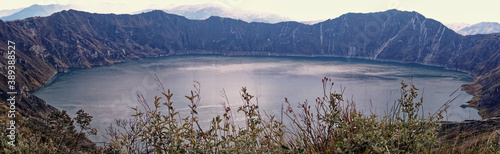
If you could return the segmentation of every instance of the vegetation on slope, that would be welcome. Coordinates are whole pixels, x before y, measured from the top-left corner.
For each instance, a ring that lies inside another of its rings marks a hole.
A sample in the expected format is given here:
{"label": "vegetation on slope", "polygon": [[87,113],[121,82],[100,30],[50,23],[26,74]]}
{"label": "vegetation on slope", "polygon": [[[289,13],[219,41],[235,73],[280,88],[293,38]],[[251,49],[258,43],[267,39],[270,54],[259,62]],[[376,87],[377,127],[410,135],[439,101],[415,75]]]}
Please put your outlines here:
{"label": "vegetation on slope", "polygon": [[[0,124],[0,128],[2,131],[0,133],[0,153],[104,153],[103,148],[97,147],[96,144],[89,140],[87,136],[96,134],[98,132],[94,129],[90,128],[90,124],[92,120],[92,116],[82,110],[77,111],[77,116],[73,120],[64,110],[62,111],[56,110],[42,118],[35,117],[23,116],[20,114],[16,114],[15,123],[15,138],[14,147],[7,142],[13,141],[6,136],[11,132],[6,129],[10,127],[7,115],[1,115]],[[4,106],[1,106],[0,113],[7,113],[9,109]],[[79,127],[75,128],[75,123]]]}

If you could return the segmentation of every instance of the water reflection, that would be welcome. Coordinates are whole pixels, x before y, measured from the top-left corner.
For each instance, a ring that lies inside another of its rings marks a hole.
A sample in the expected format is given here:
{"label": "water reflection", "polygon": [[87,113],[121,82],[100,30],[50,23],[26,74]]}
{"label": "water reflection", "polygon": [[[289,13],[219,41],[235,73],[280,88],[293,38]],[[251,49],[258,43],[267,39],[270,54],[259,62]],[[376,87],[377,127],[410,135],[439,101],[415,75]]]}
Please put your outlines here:
{"label": "water reflection", "polygon": [[[480,119],[477,110],[458,107],[472,97],[464,92],[460,91],[450,96],[462,84],[472,81],[471,76],[465,73],[445,70],[440,68],[417,65],[378,62],[363,60],[335,58],[274,57],[234,57],[212,56],[175,56],[170,57],[145,59],[121,63],[111,67],[98,67],[90,69],[76,69],[58,76],[49,85],[33,93],[57,108],[67,110],[73,118],[77,110],[82,109],[94,116],[93,126],[99,128],[101,132],[116,118],[128,118],[134,113],[130,108],[139,106],[136,100],[136,94],[143,94],[151,103],[155,96],[162,94],[158,90],[158,86],[154,79],[155,74],[160,78],[165,88],[172,89],[174,105],[181,114],[188,114],[187,99],[183,96],[188,94],[193,88],[193,79],[201,83],[201,103],[199,108],[200,122],[207,124],[215,115],[223,113],[221,102],[226,100],[220,96],[221,90],[225,89],[230,103],[233,108],[242,104],[240,91],[241,87],[247,87],[250,93],[255,95],[262,110],[271,115],[280,115],[282,105],[286,96],[293,104],[307,100],[312,103],[314,99],[323,94],[321,80],[325,75],[335,82],[334,90],[339,91],[341,86],[345,88],[344,98],[356,102],[357,108],[365,112],[371,112],[383,115],[400,96],[400,84],[401,80],[414,83],[424,97],[424,112],[433,112],[448,100],[458,96],[447,112],[447,120],[459,121],[469,119]],[[244,117],[236,115],[236,120],[244,121]]]}

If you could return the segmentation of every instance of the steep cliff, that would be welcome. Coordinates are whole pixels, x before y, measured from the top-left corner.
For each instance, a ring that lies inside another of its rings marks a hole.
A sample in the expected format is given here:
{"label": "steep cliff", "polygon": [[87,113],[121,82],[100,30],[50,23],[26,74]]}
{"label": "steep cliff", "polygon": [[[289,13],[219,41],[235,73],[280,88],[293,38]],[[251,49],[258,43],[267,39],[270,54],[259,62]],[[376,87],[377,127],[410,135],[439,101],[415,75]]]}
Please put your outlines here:
{"label": "steep cliff", "polygon": [[[479,77],[474,87],[467,90],[477,97],[473,107],[488,108],[487,112],[481,113],[482,117],[500,116],[499,85],[489,83],[499,83],[499,78],[492,75],[498,73],[500,58],[500,35],[486,35],[464,36],[457,34],[439,22],[425,17],[418,13],[393,10],[368,14],[351,13],[329,20],[312,25],[307,25],[296,22],[283,22],[275,24],[259,23],[251,23],[227,18],[211,17],[205,20],[189,20],[183,17],[156,11],[135,15],[98,14],[70,10],[56,13],[48,17],[36,18],[7,22],[0,22],[0,52],[5,56],[7,40],[15,41],[19,54],[18,63],[20,76],[17,80],[25,91],[35,90],[42,87],[55,73],[65,71],[70,67],[86,68],[98,65],[110,65],[114,63],[143,57],[164,56],[178,54],[193,54],[252,55],[284,55],[323,56],[351,57],[384,61],[393,61],[405,63],[416,63],[439,66],[468,72]],[[4,57],[0,62],[5,67],[6,62]],[[6,75],[2,74],[2,81],[6,81]],[[1,91],[6,92],[4,82]],[[2,73],[6,72],[4,67],[2,67]]]}

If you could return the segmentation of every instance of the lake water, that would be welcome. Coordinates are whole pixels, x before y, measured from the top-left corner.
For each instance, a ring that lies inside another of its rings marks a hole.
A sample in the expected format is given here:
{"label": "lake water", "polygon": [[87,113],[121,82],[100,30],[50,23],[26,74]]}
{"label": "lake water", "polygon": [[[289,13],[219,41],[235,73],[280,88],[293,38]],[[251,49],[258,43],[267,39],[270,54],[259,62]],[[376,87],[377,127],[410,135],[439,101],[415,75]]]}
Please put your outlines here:
{"label": "lake water", "polygon": [[[247,56],[235,57],[196,55],[176,56],[157,58],[149,58],[121,63],[108,67],[97,67],[89,69],[73,69],[66,73],[62,73],[54,77],[52,83],[33,93],[58,109],[67,110],[72,118],[79,109],[83,109],[94,117],[93,126],[98,128],[101,133],[115,119],[130,118],[135,112],[130,108],[140,106],[137,102],[136,94],[140,93],[152,103],[154,96],[161,96],[154,78],[155,73],[159,78],[166,89],[172,89],[174,105],[181,114],[187,116],[189,110],[187,105],[188,101],[184,96],[189,94],[195,80],[201,83],[201,103],[198,111],[202,125],[208,123],[215,115],[223,113],[221,102],[225,100],[221,95],[222,89],[226,91],[229,101],[235,113],[237,106],[242,105],[240,91],[242,87],[248,87],[250,93],[258,98],[260,109],[272,115],[280,115],[282,105],[286,96],[293,105],[307,100],[312,104],[317,97],[323,96],[321,79],[326,76],[335,83],[334,90],[340,92],[340,86],[345,87],[344,98],[356,102],[356,107],[366,113],[384,114],[400,96],[400,81],[413,82],[420,91],[424,98],[424,111],[433,113],[448,100],[458,96],[446,113],[445,120],[458,121],[469,119],[481,119],[476,110],[469,108],[464,109],[458,106],[464,103],[473,97],[460,90],[450,97],[461,85],[472,81],[472,76],[461,72],[446,70],[442,68],[410,64],[404,64],[355,59],[339,58],[275,57],[251,57]],[[243,121],[244,116],[236,116],[236,121]]]}

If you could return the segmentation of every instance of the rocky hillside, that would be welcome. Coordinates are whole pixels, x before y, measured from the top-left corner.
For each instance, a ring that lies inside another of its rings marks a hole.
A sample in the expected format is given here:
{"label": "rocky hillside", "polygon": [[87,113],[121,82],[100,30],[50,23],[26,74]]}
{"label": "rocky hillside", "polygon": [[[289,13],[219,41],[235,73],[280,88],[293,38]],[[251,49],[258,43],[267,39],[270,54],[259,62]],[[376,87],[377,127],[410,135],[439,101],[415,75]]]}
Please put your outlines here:
{"label": "rocky hillside", "polygon": [[[450,69],[465,71],[478,76],[476,83],[468,86],[468,92],[476,95],[473,106],[481,109],[483,118],[499,115],[500,85],[491,83],[500,83],[498,67],[500,62],[500,35],[486,35],[462,36],[449,29],[439,22],[425,17],[418,13],[393,10],[382,12],[363,14],[349,13],[334,19],[311,25],[294,22],[283,22],[275,24],[259,23],[251,23],[227,18],[211,17],[205,20],[189,20],[184,17],[157,11],[134,15],[95,14],[72,10],[56,13],[48,17],[29,18],[24,20],[0,22],[0,53],[5,56],[7,39],[15,42],[18,53],[18,87],[24,90],[25,98],[35,98],[26,91],[40,89],[55,73],[65,71],[70,67],[88,68],[94,66],[111,65],[117,62],[145,57],[164,56],[179,54],[263,55],[286,55],[351,57],[384,61],[392,61],[406,63],[418,63],[427,65],[442,66]],[[6,81],[5,58],[0,60],[2,66],[2,81]],[[1,83],[1,91],[5,94],[6,83]],[[27,105],[34,99],[24,99]],[[1,95],[5,99],[7,95]],[[44,104],[38,100],[39,104]]]}

